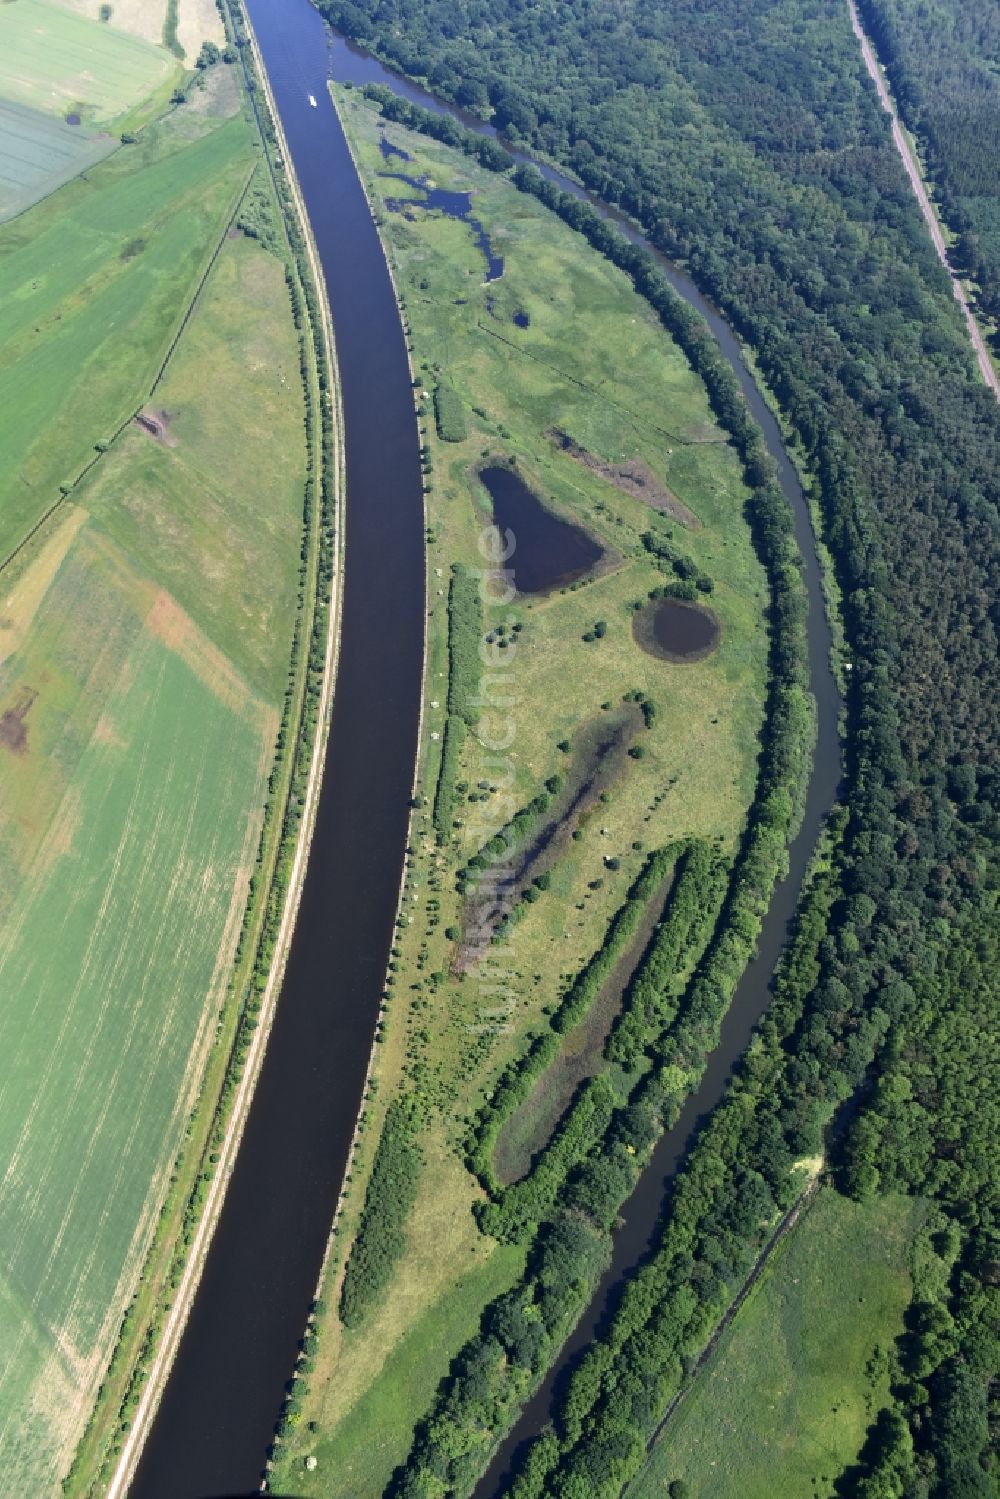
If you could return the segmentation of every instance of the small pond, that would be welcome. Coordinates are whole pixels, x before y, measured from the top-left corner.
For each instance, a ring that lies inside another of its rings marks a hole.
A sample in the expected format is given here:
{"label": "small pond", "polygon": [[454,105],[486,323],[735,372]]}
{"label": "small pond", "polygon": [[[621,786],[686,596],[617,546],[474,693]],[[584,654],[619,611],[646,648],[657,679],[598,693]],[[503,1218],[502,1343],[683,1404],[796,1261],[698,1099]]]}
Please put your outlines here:
{"label": "small pond", "polygon": [[519,310],[513,314],[513,322],[518,328],[525,329],[530,326],[530,316],[525,310]]}
{"label": "small pond", "polygon": [[382,135],[379,139],[379,148],[383,158],[387,161],[394,157],[404,162],[408,162],[412,159],[410,153],[390,141],[386,136]]}
{"label": "small pond", "polygon": [[[478,248],[486,261],[485,283],[489,283],[499,279],[504,273],[504,258],[495,253],[485,229],[479,220],[471,215],[472,197],[471,192],[453,191],[430,187],[426,180],[401,173],[383,175],[402,182],[424,196],[417,199],[402,199],[386,196],[385,205],[391,212],[406,213],[415,208],[437,211],[466,224],[472,232]],[[384,157],[398,150],[383,140],[380,144]]]}
{"label": "small pond", "polygon": [[714,651],[721,637],[721,625],[714,612],[702,605],[664,597],[637,611],[633,617],[633,636],[639,646],[649,654],[671,662],[689,662],[702,659]]}
{"label": "small pond", "polygon": [[544,594],[574,582],[592,570],[605,554],[599,542],[588,532],[559,516],[547,507],[513,468],[493,464],[478,473],[491,498],[494,523],[504,532],[510,530],[514,540],[513,550],[505,566],[511,571],[514,585],[522,595]]}

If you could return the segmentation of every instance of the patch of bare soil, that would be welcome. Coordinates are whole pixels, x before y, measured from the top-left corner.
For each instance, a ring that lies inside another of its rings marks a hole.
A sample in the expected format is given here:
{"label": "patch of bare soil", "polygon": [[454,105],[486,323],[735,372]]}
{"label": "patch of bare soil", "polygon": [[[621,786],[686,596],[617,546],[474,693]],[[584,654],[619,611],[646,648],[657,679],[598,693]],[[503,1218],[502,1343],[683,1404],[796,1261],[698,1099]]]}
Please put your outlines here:
{"label": "patch of bare soil", "polygon": [[168,413],[164,411],[155,411],[148,409],[144,409],[135,418],[137,425],[149,435],[167,447],[174,447],[178,446],[178,441],[170,426]]}
{"label": "patch of bare soil", "polygon": [[28,743],[27,716],[38,695],[37,691],[30,686],[24,685],[17,690],[13,704],[0,715],[0,746],[17,755],[22,756],[27,753]]}
{"label": "patch of bare soil", "polygon": [[599,458],[580,445],[565,432],[552,428],[545,435],[572,459],[596,473],[622,491],[628,493],[653,509],[666,513],[692,529],[700,528],[701,522],[655,474],[644,460],[636,458],[613,464]]}

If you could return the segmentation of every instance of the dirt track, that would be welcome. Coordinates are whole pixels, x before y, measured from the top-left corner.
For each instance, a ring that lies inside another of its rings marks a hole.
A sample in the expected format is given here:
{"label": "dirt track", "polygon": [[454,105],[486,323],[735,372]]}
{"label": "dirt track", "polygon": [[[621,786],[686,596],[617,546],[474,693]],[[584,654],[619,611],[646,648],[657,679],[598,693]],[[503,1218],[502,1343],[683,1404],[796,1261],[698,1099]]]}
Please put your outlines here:
{"label": "dirt track", "polygon": [[954,295],[962,310],[983,378],[1000,402],[1000,380],[990,358],[983,336],[961,284],[949,264],[946,247],[937,216],[928,196],[919,168],[899,120],[884,78],[870,42],[862,27],[855,0],[847,0],[854,32],[859,41],[867,70],[877,89],[883,108],[890,117],[893,139],[920,207],[936,251],[951,280]]}

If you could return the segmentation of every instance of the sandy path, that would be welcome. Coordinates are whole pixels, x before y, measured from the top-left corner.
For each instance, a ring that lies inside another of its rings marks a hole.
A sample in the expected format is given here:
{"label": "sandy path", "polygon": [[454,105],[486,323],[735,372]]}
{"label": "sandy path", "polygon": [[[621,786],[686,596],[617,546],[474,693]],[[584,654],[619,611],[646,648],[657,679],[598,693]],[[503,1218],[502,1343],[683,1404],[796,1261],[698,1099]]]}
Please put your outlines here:
{"label": "sandy path", "polygon": [[963,313],[983,378],[1000,402],[1000,380],[990,358],[981,330],[974,316],[962,286],[949,264],[946,247],[937,216],[928,196],[918,165],[900,123],[884,78],[870,42],[862,27],[855,0],[847,0],[854,32],[859,41],[867,70],[876,87],[883,108],[890,117],[893,139],[920,207],[936,251],[951,280],[954,295]]}

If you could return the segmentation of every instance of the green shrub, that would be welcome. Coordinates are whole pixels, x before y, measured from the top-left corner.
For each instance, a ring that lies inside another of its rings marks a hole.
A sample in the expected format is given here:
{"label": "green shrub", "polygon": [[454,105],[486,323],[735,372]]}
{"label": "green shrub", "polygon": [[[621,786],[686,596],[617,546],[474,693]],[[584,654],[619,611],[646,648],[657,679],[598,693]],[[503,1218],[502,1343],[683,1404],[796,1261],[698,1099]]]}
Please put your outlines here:
{"label": "green shrub", "polygon": [[395,1265],[405,1247],[404,1224],[416,1197],[422,1156],[415,1138],[416,1117],[412,1102],[400,1097],[389,1105],[368,1185],[360,1224],[346,1269],[341,1298],[340,1313],[342,1322],[350,1328],[357,1328],[388,1285]]}
{"label": "green shrub", "polygon": [[444,441],[455,443],[464,441],[467,435],[467,429],[463,405],[459,396],[452,386],[443,382],[437,382],[433,395],[435,419],[438,436]]}
{"label": "green shrub", "polygon": [[470,570],[459,564],[454,564],[449,588],[448,619],[449,680],[448,693],[448,712],[462,717],[471,728],[480,715],[477,702],[481,664],[479,647],[482,633],[482,604],[479,579]]}

